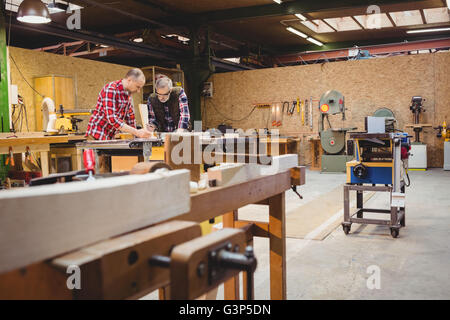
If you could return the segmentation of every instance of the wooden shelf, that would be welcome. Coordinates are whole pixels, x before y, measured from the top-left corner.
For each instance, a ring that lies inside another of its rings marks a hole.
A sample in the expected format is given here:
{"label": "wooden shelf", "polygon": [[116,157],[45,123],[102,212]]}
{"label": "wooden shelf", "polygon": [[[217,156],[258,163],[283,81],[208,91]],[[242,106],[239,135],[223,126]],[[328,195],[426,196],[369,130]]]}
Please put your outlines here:
{"label": "wooden shelf", "polygon": [[185,81],[184,80],[184,72],[180,69],[168,68],[156,66],[149,66],[147,67],[142,67],[141,70],[143,71],[147,81],[143,89],[143,101],[146,102],[150,94],[155,93],[154,83],[156,74],[163,74],[169,77],[173,82],[174,87],[176,86],[180,86],[184,88]]}

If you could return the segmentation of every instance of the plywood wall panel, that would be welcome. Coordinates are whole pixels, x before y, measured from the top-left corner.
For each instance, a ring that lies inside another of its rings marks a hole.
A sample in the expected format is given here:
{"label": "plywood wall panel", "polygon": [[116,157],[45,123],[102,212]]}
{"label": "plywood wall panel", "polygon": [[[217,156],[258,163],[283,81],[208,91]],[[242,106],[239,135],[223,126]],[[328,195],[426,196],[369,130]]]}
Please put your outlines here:
{"label": "plywood wall panel", "polygon": [[[282,134],[292,135],[301,137],[300,160],[302,164],[310,164],[308,137],[318,133],[318,101],[323,93],[332,89],[338,90],[345,95],[347,110],[345,122],[340,115],[330,117],[333,127],[356,127],[360,130],[364,130],[364,118],[371,115],[379,108],[386,107],[393,111],[398,121],[397,127],[403,130],[405,125],[413,122],[413,116],[409,108],[412,97],[417,95],[426,98],[426,112],[422,115],[421,122],[437,126],[446,118],[450,123],[450,63],[450,52],[440,53],[413,55],[364,60],[307,65],[217,74],[213,75],[210,80],[214,83],[214,98],[206,100],[206,127],[215,127],[222,123],[230,124],[236,128],[272,128],[270,110],[266,109],[256,109],[249,119],[236,122],[226,120],[224,116],[233,119],[241,119],[252,111],[252,105],[257,102],[281,102],[287,100],[291,102],[298,97],[303,100],[313,98],[313,131],[307,126],[301,126],[301,116],[296,111],[291,118],[284,113],[283,124],[279,129]],[[434,129],[426,129],[420,138],[429,145],[428,166],[442,166],[442,141],[436,138]],[[413,135],[413,130],[405,130]]]}
{"label": "plywood wall panel", "polygon": [[[33,78],[48,75],[55,75],[73,77],[75,84],[75,95],[76,109],[91,109],[95,107],[98,95],[103,86],[107,83],[116,80],[122,79],[131,67],[101,62],[85,59],[54,54],[13,47],[8,47],[11,58],[10,61],[11,83],[18,85],[19,94],[24,97],[27,108],[29,126],[31,131],[35,131],[34,91],[27,83],[33,84]],[[142,94],[134,94],[133,98],[136,112],[142,100]],[[85,131],[90,116],[80,116],[80,118],[85,119],[80,126],[81,131]],[[140,117],[137,111],[136,116],[140,124]]]}

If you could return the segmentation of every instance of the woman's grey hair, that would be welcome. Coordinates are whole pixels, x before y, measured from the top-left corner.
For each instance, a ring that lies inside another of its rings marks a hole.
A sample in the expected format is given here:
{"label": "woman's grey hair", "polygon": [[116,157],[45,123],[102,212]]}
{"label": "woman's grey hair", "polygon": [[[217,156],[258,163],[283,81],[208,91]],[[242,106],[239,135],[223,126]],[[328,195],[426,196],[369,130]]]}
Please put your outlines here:
{"label": "woman's grey hair", "polygon": [[157,79],[155,84],[156,88],[166,88],[166,87],[170,90],[172,90],[173,86],[172,80],[166,76],[165,76],[158,79]]}
{"label": "woman's grey hair", "polygon": [[126,78],[131,78],[136,81],[143,79],[145,83],[145,76],[141,69],[135,68],[133,68],[128,71],[126,75]]}

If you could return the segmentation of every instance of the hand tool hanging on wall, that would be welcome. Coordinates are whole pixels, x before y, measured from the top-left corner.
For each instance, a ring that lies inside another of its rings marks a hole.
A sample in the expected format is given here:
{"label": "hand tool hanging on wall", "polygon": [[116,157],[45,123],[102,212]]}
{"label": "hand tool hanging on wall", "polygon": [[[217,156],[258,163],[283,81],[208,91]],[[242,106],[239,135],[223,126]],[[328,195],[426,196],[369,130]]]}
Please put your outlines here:
{"label": "hand tool hanging on wall", "polygon": [[289,116],[290,110],[290,103],[288,101],[284,101],[283,104],[282,111],[284,115],[285,110],[286,108],[286,112]]}
{"label": "hand tool hanging on wall", "polygon": [[11,166],[15,166],[14,157],[12,149],[12,147],[9,147],[9,151],[8,155],[9,154],[5,162],[5,165],[11,164]]}
{"label": "hand tool hanging on wall", "polygon": [[272,104],[271,109],[272,126],[276,126],[277,123],[276,114],[277,116],[276,111],[276,105],[274,104]]}
{"label": "hand tool hanging on wall", "polygon": [[305,112],[306,104],[307,100],[303,100],[302,102],[301,111],[301,116],[302,126],[306,125],[305,124]]}
{"label": "hand tool hanging on wall", "polygon": [[309,122],[310,128],[313,129],[313,104],[312,97],[310,97],[309,104],[309,115],[310,113]]}
{"label": "hand tool hanging on wall", "polygon": [[290,115],[292,116],[295,110],[295,108],[297,103],[298,102],[294,101],[292,102],[292,106],[290,110]]}
{"label": "hand tool hanging on wall", "polygon": [[282,107],[280,103],[278,103],[276,107],[277,116],[277,120],[276,125],[278,127],[282,125],[282,118],[283,116]]}
{"label": "hand tool hanging on wall", "polygon": [[296,102],[297,106],[297,113],[300,113],[300,100],[301,99],[297,98],[297,104]]}

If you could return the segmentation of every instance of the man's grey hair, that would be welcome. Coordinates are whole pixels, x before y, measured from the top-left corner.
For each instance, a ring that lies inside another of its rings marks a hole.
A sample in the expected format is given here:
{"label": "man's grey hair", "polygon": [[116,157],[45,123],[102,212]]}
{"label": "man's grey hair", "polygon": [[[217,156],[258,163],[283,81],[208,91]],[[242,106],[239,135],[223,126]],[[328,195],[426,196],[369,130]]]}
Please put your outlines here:
{"label": "man's grey hair", "polygon": [[145,76],[141,69],[135,68],[133,68],[128,71],[126,75],[126,78],[131,78],[136,81],[143,79],[145,83]]}
{"label": "man's grey hair", "polygon": [[165,76],[156,80],[155,87],[158,88],[166,88],[166,87],[170,90],[172,90],[173,86],[172,80],[166,76]]}

